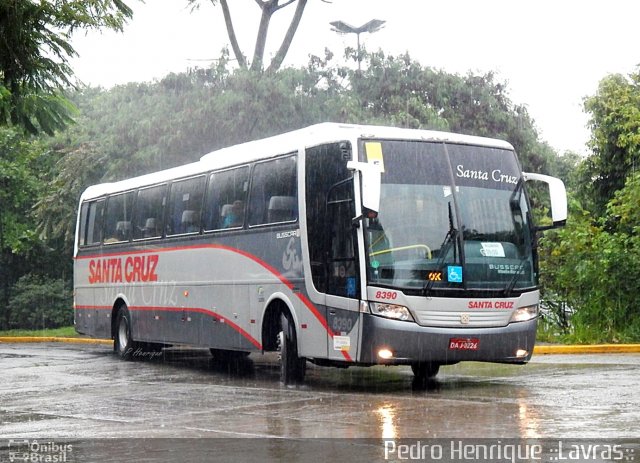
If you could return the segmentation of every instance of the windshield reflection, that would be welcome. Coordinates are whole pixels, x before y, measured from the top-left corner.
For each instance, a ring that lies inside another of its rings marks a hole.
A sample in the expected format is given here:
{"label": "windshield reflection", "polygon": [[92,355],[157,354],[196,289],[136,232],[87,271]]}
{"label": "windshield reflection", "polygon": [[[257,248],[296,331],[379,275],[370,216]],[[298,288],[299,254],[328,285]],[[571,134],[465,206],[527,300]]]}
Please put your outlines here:
{"label": "windshield reflection", "polygon": [[420,290],[427,293],[433,289],[488,289],[505,291],[536,286],[528,207],[515,155],[512,151],[476,146],[445,145],[441,143],[395,141],[385,141],[381,143],[384,157],[380,210],[377,218],[365,220],[369,281],[373,284]]}

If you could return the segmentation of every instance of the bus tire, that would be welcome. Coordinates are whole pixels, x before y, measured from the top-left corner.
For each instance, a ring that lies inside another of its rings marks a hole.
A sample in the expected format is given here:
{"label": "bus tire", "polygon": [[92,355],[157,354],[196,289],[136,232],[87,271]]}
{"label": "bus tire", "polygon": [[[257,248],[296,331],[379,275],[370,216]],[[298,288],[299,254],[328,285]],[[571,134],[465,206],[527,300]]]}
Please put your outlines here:
{"label": "bus tire", "polygon": [[419,362],[411,364],[411,368],[414,374],[416,380],[424,381],[428,381],[433,379],[439,372],[440,364],[431,362]]}
{"label": "bus tire", "polygon": [[114,350],[118,356],[124,360],[131,360],[136,349],[137,345],[131,335],[131,320],[129,312],[126,305],[122,305],[117,312],[114,336]]}
{"label": "bus tire", "polygon": [[298,357],[297,340],[294,323],[288,314],[281,313],[281,330],[278,335],[278,344],[280,355],[280,382],[286,385],[298,383],[303,381],[306,371],[306,359]]}

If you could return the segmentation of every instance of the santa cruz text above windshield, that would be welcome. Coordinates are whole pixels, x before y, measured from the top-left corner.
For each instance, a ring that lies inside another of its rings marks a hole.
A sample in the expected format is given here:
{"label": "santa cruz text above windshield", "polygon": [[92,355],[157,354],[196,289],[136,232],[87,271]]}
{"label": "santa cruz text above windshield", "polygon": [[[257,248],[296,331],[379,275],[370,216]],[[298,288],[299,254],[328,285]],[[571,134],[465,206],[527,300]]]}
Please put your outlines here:
{"label": "santa cruz text above windshield", "polygon": [[465,178],[483,180],[493,180],[494,182],[503,183],[517,184],[519,177],[505,174],[504,175],[500,169],[496,169],[490,172],[489,171],[465,169],[464,165],[458,164],[456,167],[456,176],[460,178]]}

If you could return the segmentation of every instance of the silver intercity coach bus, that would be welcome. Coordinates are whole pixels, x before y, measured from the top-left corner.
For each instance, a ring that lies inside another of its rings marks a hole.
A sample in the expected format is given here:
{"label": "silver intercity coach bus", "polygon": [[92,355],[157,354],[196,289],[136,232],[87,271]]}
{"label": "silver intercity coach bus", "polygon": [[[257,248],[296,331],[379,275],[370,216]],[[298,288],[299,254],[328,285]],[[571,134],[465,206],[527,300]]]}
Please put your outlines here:
{"label": "silver intercity coach bus", "polygon": [[114,338],[114,349],[122,358],[131,358],[138,349],[160,349],[166,345],[183,344],[210,348],[213,355],[230,359],[253,352],[280,351],[282,382],[301,382],[307,361],[326,366],[410,365],[419,381],[435,376],[440,366],[467,360],[523,364],[529,360],[534,346],[539,305],[536,233],[524,185],[529,179],[547,183],[554,227],[566,221],[566,194],[562,181],[542,175],[522,173],[513,147],[504,141],[430,131],[327,123],[215,151],[191,164],[119,182],[92,186],[81,195],[75,244],[74,307],[76,330],[85,335]]}

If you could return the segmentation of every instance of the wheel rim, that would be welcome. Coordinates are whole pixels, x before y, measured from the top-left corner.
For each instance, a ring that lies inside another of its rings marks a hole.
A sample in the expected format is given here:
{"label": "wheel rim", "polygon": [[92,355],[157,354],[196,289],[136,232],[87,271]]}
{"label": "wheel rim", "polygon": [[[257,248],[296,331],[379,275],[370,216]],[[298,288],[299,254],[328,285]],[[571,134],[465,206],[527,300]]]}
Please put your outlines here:
{"label": "wheel rim", "polygon": [[123,350],[127,344],[129,336],[128,327],[126,321],[126,320],[123,316],[120,320],[120,323],[118,329],[118,342],[121,350]]}
{"label": "wheel rim", "polygon": [[284,342],[284,332],[280,331],[277,336],[277,344],[278,360],[282,362],[282,350]]}

